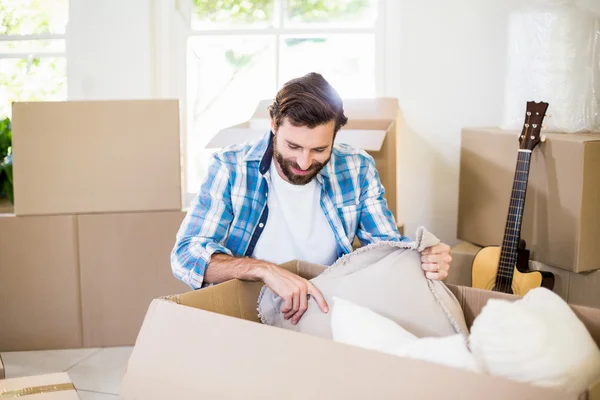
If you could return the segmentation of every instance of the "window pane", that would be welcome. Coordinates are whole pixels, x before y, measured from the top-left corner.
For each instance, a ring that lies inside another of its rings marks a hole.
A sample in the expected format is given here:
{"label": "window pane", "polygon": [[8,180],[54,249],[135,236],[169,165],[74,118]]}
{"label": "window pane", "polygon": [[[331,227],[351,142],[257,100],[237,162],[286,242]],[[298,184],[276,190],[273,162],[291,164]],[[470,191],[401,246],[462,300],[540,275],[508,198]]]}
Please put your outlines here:
{"label": "window pane", "polygon": [[60,52],[64,53],[66,50],[65,40],[26,40],[22,41],[0,41],[0,53],[30,53],[34,56],[40,52]]}
{"label": "window pane", "polygon": [[11,116],[11,107],[13,101],[34,101],[65,100],[67,96],[66,71],[66,58],[33,58],[29,60],[15,59],[0,59],[0,117]]}
{"label": "window pane", "polygon": [[68,17],[68,0],[0,0],[0,34],[13,35],[43,34],[48,33],[61,34],[65,33]]}
{"label": "window pane", "polygon": [[287,0],[287,7],[284,22],[286,27],[296,27],[309,25],[311,27],[374,27],[377,16],[377,0],[314,0],[310,1],[302,0]]}
{"label": "window pane", "polygon": [[274,18],[275,0],[193,0],[194,4],[192,20],[192,29],[198,30],[211,29],[253,28],[263,28],[272,26]]}
{"label": "window pane", "polygon": [[367,98],[375,96],[375,39],[373,34],[345,34],[343,35],[298,35],[282,37],[280,64],[280,85],[289,80],[303,75],[309,72],[319,72],[329,81],[342,97],[349,98]]}
{"label": "window pane", "polygon": [[250,37],[242,36],[204,36],[190,38],[188,49],[188,107],[187,180],[189,191],[197,191],[205,174],[210,151],[202,149],[220,129],[246,121],[252,114],[258,102],[263,99],[273,98],[275,87],[275,39],[271,36]]}

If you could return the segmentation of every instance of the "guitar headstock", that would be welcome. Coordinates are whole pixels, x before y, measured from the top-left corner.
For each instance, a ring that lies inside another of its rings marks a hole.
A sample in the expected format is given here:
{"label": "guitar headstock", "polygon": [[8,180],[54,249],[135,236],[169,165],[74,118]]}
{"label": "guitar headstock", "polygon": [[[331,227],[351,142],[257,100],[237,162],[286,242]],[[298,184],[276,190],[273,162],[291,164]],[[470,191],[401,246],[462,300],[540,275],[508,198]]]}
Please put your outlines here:
{"label": "guitar headstock", "polygon": [[549,104],[545,102],[527,102],[527,105],[524,123],[521,134],[519,137],[520,149],[532,151],[539,142],[542,141],[541,134],[542,124]]}

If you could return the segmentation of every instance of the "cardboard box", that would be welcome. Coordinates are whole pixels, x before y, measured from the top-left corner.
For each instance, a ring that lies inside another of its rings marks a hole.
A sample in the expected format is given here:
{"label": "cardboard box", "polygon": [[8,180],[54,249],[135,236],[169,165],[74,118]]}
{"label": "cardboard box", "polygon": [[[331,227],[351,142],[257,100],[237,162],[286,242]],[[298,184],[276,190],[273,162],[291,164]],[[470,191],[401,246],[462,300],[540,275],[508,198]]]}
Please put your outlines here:
{"label": "cardboard box", "polygon": [[173,276],[170,266],[170,253],[175,241],[175,235],[185,215],[184,211],[170,212],[83,215],[78,217],[83,323],[83,346],[90,347],[133,345],[143,321],[148,305],[155,297],[190,290],[190,288]]}
{"label": "cardboard box", "polygon": [[59,373],[40,375],[7,379],[0,381],[0,398],[20,398],[22,397],[33,400],[79,400],[80,398],[68,374],[64,373]]}
{"label": "cardboard box", "polygon": [[[325,339],[257,323],[256,301],[262,283],[233,280],[205,289],[154,300],[150,306],[130,359],[121,387],[121,399],[153,399],[176,398],[180,400],[197,398],[198,365],[211,366],[202,369],[202,396],[213,398],[428,398],[486,399],[567,398],[556,391],[506,379],[394,356],[338,343]],[[503,294],[450,285],[462,306],[469,326],[490,297],[517,298]],[[596,341],[600,343],[600,310],[574,306],[575,311]],[[306,278],[316,277],[323,269],[319,266],[293,261],[284,266]],[[579,398],[598,399],[598,385],[594,385]]]}
{"label": "cardboard box", "polygon": [[[363,149],[373,157],[382,183],[386,192],[385,196],[388,202],[388,206],[399,224],[397,204],[397,152],[399,108],[397,98],[378,98],[376,99],[352,99],[344,100],[344,110],[348,120],[347,125],[340,129],[336,137],[336,143],[345,143]],[[214,149],[259,138],[270,130],[270,118],[267,109],[272,100],[263,100],[258,105],[250,120],[244,123],[221,130],[212,138],[206,146],[207,149]]]}
{"label": "cardboard box", "polygon": [[591,307],[600,308],[600,271],[594,271],[592,272],[570,273],[569,290],[569,303]]}
{"label": "cardboard box", "polygon": [[467,242],[461,242],[451,248],[450,254],[452,258],[449,274],[445,281],[446,284],[451,284],[470,287],[472,286],[472,264],[476,254],[481,248],[480,247]]}
{"label": "cardboard box", "polygon": [[0,219],[0,291],[2,298],[0,309],[0,351],[33,350],[82,347],[81,317],[79,275],[76,240],[76,219],[72,216],[19,217],[3,215]]}
{"label": "cardboard box", "polygon": [[13,104],[13,162],[15,205],[15,213],[20,216],[135,211],[178,210],[182,207],[179,117],[178,100],[120,100],[116,101],[81,101],[18,103]]}
{"label": "cardboard box", "polygon": [[[600,269],[600,133],[580,134],[570,134],[548,133],[546,142],[539,145],[533,150],[521,236],[526,241],[533,260],[575,272],[580,272]],[[481,246],[502,244],[516,165],[518,146],[518,132],[489,128],[463,129],[461,150],[458,219],[458,238]]]}

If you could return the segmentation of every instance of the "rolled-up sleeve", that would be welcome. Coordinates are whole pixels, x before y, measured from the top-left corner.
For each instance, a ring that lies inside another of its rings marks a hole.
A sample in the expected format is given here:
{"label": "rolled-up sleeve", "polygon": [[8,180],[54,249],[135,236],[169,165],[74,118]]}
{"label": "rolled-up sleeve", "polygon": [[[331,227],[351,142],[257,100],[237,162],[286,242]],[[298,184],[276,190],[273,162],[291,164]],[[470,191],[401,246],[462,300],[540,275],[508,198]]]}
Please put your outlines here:
{"label": "rolled-up sleeve", "polygon": [[194,289],[201,288],[204,282],[204,275],[213,254],[220,253],[231,255],[231,251],[224,246],[233,216],[231,202],[231,186],[230,182],[232,173],[231,166],[217,155],[213,155],[207,175],[184,220],[176,235],[176,242],[171,254],[171,266],[173,275]]}

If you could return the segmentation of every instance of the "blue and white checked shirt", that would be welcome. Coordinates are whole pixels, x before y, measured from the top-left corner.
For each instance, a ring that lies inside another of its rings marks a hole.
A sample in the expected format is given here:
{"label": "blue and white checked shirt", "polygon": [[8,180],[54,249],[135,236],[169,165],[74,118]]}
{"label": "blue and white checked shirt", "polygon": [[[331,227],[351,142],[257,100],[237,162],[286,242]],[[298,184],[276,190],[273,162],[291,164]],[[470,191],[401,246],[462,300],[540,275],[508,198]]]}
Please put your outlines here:
{"label": "blue and white checked shirt", "polygon": [[[269,179],[269,169],[273,155],[272,144],[272,135],[269,131],[257,142],[230,146],[213,155],[206,178],[197,195],[177,234],[176,243],[171,254],[172,270],[175,276],[195,289],[202,288],[204,274],[213,254],[222,253],[234,256],[250,256],[266,223],[268,214],[267,199]],[[337,252],[339,257],[352,251],[352,243],[356,234],[363,245],[382,240],[409,240],[397,231],[396,223],[384,197],[384,191],[372,157],[364,151],[342,144],[335,144],[329,163],[315,177],[322,186],[320,204],[337,240]]]}

